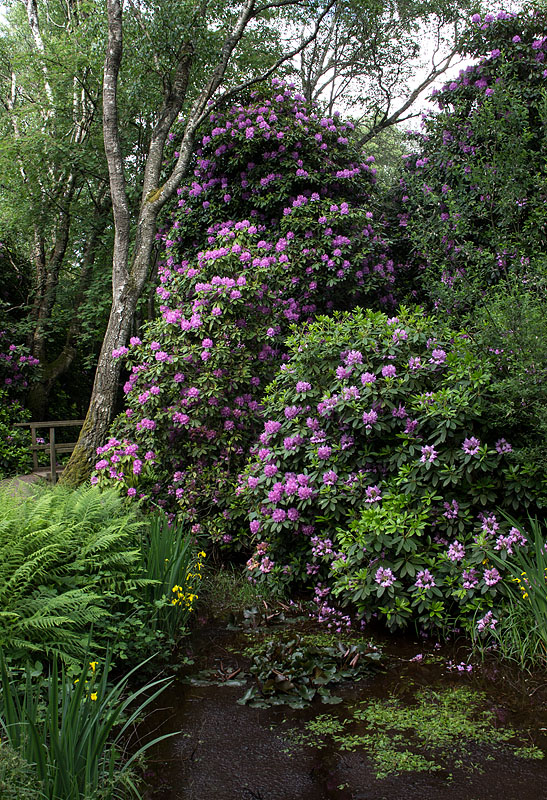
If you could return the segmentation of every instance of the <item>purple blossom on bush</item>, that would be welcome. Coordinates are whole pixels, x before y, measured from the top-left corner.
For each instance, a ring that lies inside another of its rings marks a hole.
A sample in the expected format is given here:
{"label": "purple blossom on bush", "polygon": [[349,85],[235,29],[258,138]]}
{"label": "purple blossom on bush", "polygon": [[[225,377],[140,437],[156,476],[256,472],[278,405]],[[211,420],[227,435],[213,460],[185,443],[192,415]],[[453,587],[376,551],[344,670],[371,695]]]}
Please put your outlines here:
{"label": "purple blossom on bush", "polygon": [[500,438],[495,444],[495,448],[498,453],[501,454],[509,453],[513,451],[512,446],[504,438]]}
{"label": "purple blossom on bush", "polygon": [[471,568],[462,572],[463,588],[470,590],[476,588],[478,584],[478,574],[475,568]]}
{"label": "purple blossom on bush", "polygon": [[418,355],[417,357],[411,357],[409,360],[409,368],[411,371],[415,371],[421,368],[422,366],[421,359]]}
{"label": "purple blossom on bush", "polygon": [[375,574],[375,582],[383,587],[388,587],[392,585],[395,581],[395,577],[391,569],[383,567],[379,567]]}
{"label": "purple blossom on bush", "polygon": [[377,412],[372,408],[369,412],[363,412],[362,419],[363,423],[368,426],[371,426],[377,422],[378,416]]}
{"label": "purple blossom on bush", "polygon": [[417,572],[417,578],[414,584],[416,588],[421,588],[427,590],[434,588],[436,584],[433,576],[428,569]]}
{"label": "purple blossom on bush", "polygon": [[448,559],[454,562],[459,562],[465,558],[465,548],[457,539],[449,546],[447,554]]}
{"label": "purple blossom on bush", "polygon": [[143,429],[152,431],[156,429],[156,424],[155,420],[144,418],[136,424],[137,430],[143,430]]}
{"label": "purple blossom on bush", "polygon": [[482,618],[478,620],[477,624],[477,628],[478,632],[482,632],[487,628],[494,630],[497,624],[498,624],[498,620],[493,617],[492,611],[488,611]]}
{"label": "purple blossom on bush", "polygon": [[387,378],[396,377],[397,372],[395,366],[391,364],[384,366],[381,371],[384,378]]}
{"label": "purple blossom on bush", "polygon": [[430,363],[437,365],[442,365],[446,360],[446,353],[442,348],[437,348],[432,351],[432,356],[430,359]]}
{"label": "purple blossom on bush", "polygon": [[363,357],[361,352],[357,350],[350,350],[346,355],[344,359],[345,365],[349,367],[353,366],[357,364],[361,364]]}
{"label": "purple blossom on bush", "polygon": [[462,446],[462,450],[468,455],[476,455],[479,451],[480,445],[480,441],[475,437],[470,437],[464,439]]}
{"label": "purple blossom on bush", "polygon": [[365,503],[374,503],[379,501],[382,499],[382,495],[380,489],[377,485],[373,485],[366,488],[365,493]]}
{"label": "purple blossom on bush", "polygon": [[328,459],[331,455],[332,449],[330,446],[326,445],[318,448],[317,454],[319,459],[324,460]]}
{"label": "purple blossom on bush", "polygon": [[459,504],[454,498],[450,503],[446,502],[443,503],[445,510],[443,514],[444,517],[450,520],[458,518],[459,508]]}
{"label": "purple blossom on bush", "polygon": [[433,446],[429,445],[421,447],[421,454],[420,461],[423,463],[433,463],[438,456],[438,453]]}
{"label": "purple blossom on bush", "polygon": [[484,581],[487,586],[493,586],[497,584],[501,580],[501,576],[496,568],[493,568],[484,570]]}

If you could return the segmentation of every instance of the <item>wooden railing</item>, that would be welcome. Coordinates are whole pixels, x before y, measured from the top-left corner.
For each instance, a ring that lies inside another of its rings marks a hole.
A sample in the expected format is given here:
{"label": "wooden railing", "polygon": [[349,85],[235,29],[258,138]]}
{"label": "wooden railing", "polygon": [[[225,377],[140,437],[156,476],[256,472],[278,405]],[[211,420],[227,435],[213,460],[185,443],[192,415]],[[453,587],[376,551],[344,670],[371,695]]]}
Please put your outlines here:
{"label": "wooden railing", "polygon": [[[72,453],[77,442],[61,443],[56,443],[55,432],[56,428],[72,427],[81,427],[85,420],[66,420],[64,421],[51,421],[35,422],[17,423],[16,427],[30,427],[31,431],[31,450],[33,458],[33,470],[37,472],[39,468],[38,461],[38,451],[49,451],[50,457],[50,480],[55,485],[57,478],[57,466],[56,453]],[[37,439],[36,430],[49,429],[49,442],[44,444],[37,443]]]}

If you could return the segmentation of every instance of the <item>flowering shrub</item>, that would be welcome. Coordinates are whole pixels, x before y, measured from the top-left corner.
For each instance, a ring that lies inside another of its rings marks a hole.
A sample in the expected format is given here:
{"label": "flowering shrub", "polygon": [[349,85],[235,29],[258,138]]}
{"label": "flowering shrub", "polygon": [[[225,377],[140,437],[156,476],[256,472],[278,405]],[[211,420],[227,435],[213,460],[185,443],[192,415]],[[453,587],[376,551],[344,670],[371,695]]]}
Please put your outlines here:
{"label": "flowering shrub", "polygon": [[29,470],[31,462],[29,448],[31,441],[29,431],[15,427],[15,423],[23,422],[30,419],[30,413],[22,406],[21,399],[32,378],[32,369],[38,365],[38,360],[28,354],[24,347],[10,342],[5,331],[0,331],[0,477],[9,476]]}
{"label": "flowering shrub", "polygon": [[545,419],[547,364],[545,297],[547,293],[545,147],[545,89],[547,78],[547,16],[544,11],[528,11],[517,14],[474,15],[462,53],[477,60],[435,94],[439,112],[425,120],[422,132],[416,134],[419,151],[408,158],[392,207],[394,227],[399,231],[398,246],[413,256],[413,290],[419,289],[426,302],[465,327],[481,345],[476,357],[487,361],[493,382],[491,402],[488,411],[492,419],[504,417],[508,439],[519,435],[523,446],[519,455],[522,462],[542,462],[547,469],[547,426]]}
{"label": "flowering shrub", "polygon": [[283,582],[313,583],[321,616],[330,614],[329,593],[357,606],[360,616],[383,615],[391,626],[404,625],[412,615],[425,624],[445,622],[456,610],[468,616],[491,605],[501,588],[501,574],[485,558],[486,548],[494,542],[500,551],[523,544],[521,539],[494,511],[498,506],[517,509],[542,500],[537,480],[541,476],[526,472],[512,463],[517,443],[505,440],[502,429],[486,424],[482,416],[487,405],[490,373],[476,361],[467,337],[416,311],[402,310],[392,319],[381,313],[355,311],[332,318],[322,317],[289,339],[290,357],[269,387],[263,401],[265,421],[262,434],[238,488],[239,502],[248,509],[250,530],[258,545],[248,565],[253,576]]}
{"label": "flowering shrub", "polygon": [[423,132],[417,134],[419,153],[406,157],[407,164],[397,195],[398,228],[421,257],[415,261],[427,271],[423,287],[433,301],[451,313],[461,313],[483,299],[485,290],[515,273],[527,283],[534,282],[545,267],[545,208],[544,151],[545,147],[544,90],[547,77],[547,17],[544,12],[530,11],[516,15],[500,12],[496,17],[475,15],[461,53],[478,59],[434,95],[440,112],[425,119]]}
{"label": "flowering shrub", "polygon": [[[261,400],[263,392],[285,357],[284,340],[291,324],[311,322],[315,313],[349,307],[358,301],[389,304],[395,271],[372,193],[374,170],[350,143],[352,125],[334,118],[322,119],[296,94],[278,81],[268,96],[253,92],[250,103],[211,117],[212,129],[203,136],[193,183],[180,189],[180,199],[170,221],[170,229],[159,234],[165,245],[165,262],[160,266],[159,315],[129,347],[114,351],[113,357],[126,357],[132,373],[125,385],[127,408],[111,429],[114,441],[100,449],[94,480],[103,483],[120,482],[130,495],[150,498],[172,511],[179,506],[198,528],[205,525],[214,539],[229,542],[238,528],[237,511],[229,509],[237,477],[262,424]],[[144,468],[147,452],[154,474]]]}

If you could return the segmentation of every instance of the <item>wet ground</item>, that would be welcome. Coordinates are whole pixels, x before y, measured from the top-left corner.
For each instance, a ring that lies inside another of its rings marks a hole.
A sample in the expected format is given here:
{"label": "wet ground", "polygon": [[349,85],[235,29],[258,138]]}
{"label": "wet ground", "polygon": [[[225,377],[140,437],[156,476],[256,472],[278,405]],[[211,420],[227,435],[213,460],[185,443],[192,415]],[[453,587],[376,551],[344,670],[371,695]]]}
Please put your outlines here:
{"label": "wet ground", "polygon": [[[254,708],[236,703],[253,679],[244,675],[249,663],[240,653],[259,632],[247,633],[208,623],[186,640],[183,654],[195,661],[162,697],[160,705],[146,723],[148,734],[160,735],[172,731],[181,731],[148,753],[146,800],[440,800],[547,800],[547,675],[533,677],[496,665],[495,658],[484,664],[474,664],[472,672],[458,671],[457,664],[467,663],[466,650],[404,639],[384,639],[378,642],[385,652],[384,669],[355,684],[349,683],[335,690],[345,701],[333,707],[314,702],[308,709],[296,710],[282,706]],[[436,772],[404,772],[377,779],[377,770],[364,748],[344,752],[328,737],[321,748],[295,742],[294,731],[302,731],[308,720],[326,713],[341,719],[360,703],[377,698],[398,697],[403,705],[425,688],[438,691],[463,685],[484,693],[484,708],[491,712],[496,727],[510,726],[518,731],[518,745],[536,745],[546,753],[544,760],[516,758],[508,746],[494,748],[486,744],[472,744],[462,759],[455,751],[453,762]],[[205,669],[216,679],[214,685],[190,678]]]}

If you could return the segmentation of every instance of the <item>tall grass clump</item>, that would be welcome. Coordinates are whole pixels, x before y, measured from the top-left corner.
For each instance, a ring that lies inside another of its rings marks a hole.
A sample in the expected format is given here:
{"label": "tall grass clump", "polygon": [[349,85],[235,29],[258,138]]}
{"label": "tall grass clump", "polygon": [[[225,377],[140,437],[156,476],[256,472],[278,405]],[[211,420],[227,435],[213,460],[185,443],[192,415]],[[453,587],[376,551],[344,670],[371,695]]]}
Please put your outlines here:
{"label": "tall grass clump", "polygon": [[70,679],[64,665],[60,670],[55,660],[49,677],[34,680],[30,666],[25,669],[23,684],[12,677],[2,656],[0,660],[0,680],[2,688],[2,700],[0,704],[0,729],[18,766],[18,775],[25,768],[23,775],[27,783],[33,782],[28,770],[33,767],[37,796],[49,800],[123,800],[140,796],[132,767],[137,759],[150,747],[167,737],[162,736],[144,745],[128,759],[124,759],[124,747],[134,723],[170,683],[170,678],[155,680],[132,692],[128,691],[128,683],[138,670],[138,665],[113,685],[109,683],[109,657],[100,670],[97,662],[86,662],[77,680]]}
{"label": "tall grass clump", "polygon": [[152,517],[146,533],[146,545],[143,549],[143,565],[147,582],[146,592],[151,611],[149,622],[149,631],[155,635],[162,633],[168,637],[168,641],[174,643],[184,629],[197,600],[202,578],[203,560],[206,556],[204,550],[196,553],[195,538],[188,535],[183,523],[176,520],[169,522],[164,513],[158,513]]}
{"label": "tall grass clump", "polygon": [[520,525],[518,521],[509,516],[504,515],[515,533],[515,537],[522,545],[514,545],[508,550],[493,550],[488,553],[489,559],[495,564],[506,569],[511,577],[512,585],[503,614],[491,632],[502,656],[518,662],[522,668],[547,665],[547,539],[540,521],[530,518],[527,526]]}

